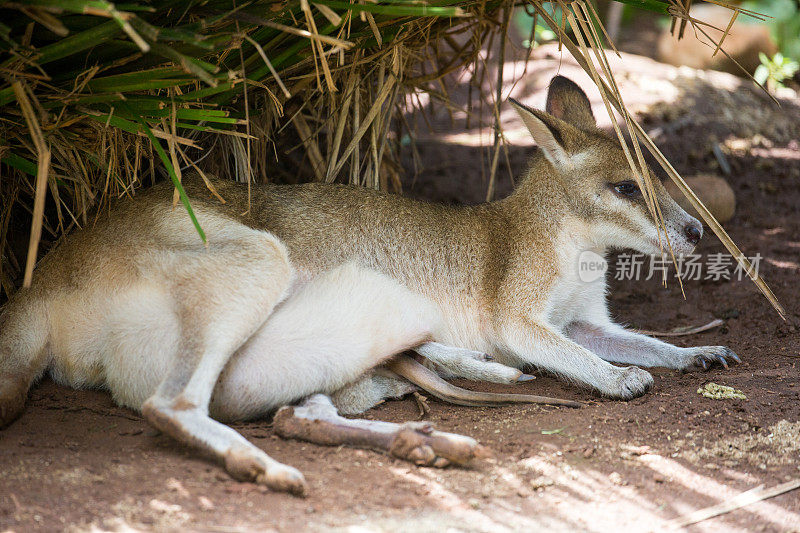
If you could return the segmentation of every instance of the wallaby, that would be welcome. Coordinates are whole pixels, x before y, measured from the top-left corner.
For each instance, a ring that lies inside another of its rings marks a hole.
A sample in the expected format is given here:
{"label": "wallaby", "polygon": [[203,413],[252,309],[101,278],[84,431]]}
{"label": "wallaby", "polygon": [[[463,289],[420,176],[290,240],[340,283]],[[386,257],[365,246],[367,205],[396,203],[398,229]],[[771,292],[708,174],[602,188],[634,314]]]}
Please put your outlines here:
{"label": "wallaby", "polygon": [[[230,181],[214,184],[227,203],[213,199],[200,179],[185,183],[209,240],[208,248],[200,244],[185,212],[169,209],[170,184],[159,185],[116,207],[100,226],[71,235],[39,264],[32,288],[15,294],[4,313],[0,335],[0,426],[20,413],[30,383],[48,367],[55,380],[75,386],[107,386],[121,403],[138,409],[158,428],[221,459],[233,475],[294,492],[304,491],[302,474],[276,462],[231,429],[208,417],[209,410],[221,417],[251,416],[310,393],[331,392],[343,402],[364,409],[409,387],[386,374],[367,372],[379,361],[413,346],[450,373],[504,380],[520,379],[520,371],[499,370],[503,366],[542,368],[614,398],[628,399],[644,393],[652,384],[650,373],[635,367],[616,367],[609,362],[688,369],[739,358],[725,346],[680,348],[626,330],[610,321],[604,278],[583,284],[578,277],[578,255],[587,249],[602,255],[613,246],[658,254],[660,236],[618,142],[596,128],[588,98],[574,83],[560,76],[552,80],[545,113],[513,103],[539,147],[521,184],[507,199],[472,207],[434,205],[363,188],[320,184],[252,187],[251,204],[246,187]],[[464,461],[481,452],[476,442],[465,437],[434,432],[428,427],[408,427],[342,419],[326,398],[316,395],[301,406],[280,411],[275,421],[281,433],[333,444],[344,439],[430,465]],[[673,251],[689,253],[702,236],[702,226],[671,199],[659,182],[653,184]],[[337,327],[347,327],[346,316],[369,317],[373,309],[381,313],[380,328],[361,335],[360,356],[342,367],[324,353],[338,342],[327,342],[320,331],[335,339]],[[299,315],[317,321],[312,343],[294,343],[282,324],[293,332]],[[389,364],[398,374],[408,373],[409,359]],[[299,345],[306,362],[295,366],[293,347]],[[237,391],[239,378],[251,386]]]}
{"label": "wallaby", "polygon": [[[410,348],[451,372],[505,384],[533,379],[517,369],[498,364],[483,353],[444,346],[430,341],[441,320],[436,305],[386,276],[349,262],[307,279],[299,279],[283,245],[273,236],[202,209],[196,210],[210,241],[207,249],[196,238],[183,213],[172,211],[166,196],[161,201],[127,202],[113,210],[106,223],[71,236],[42,260],[30,290],[21,290],[8,304],[1,321],[0,423],[4,425],[20,412],[31,377],[46,367],[57,382],[74,387],[107,387],[117,403],[142,412],[154,426],[220,459],[234,478],[259,481],[272,488],[302,494],[306,485],[301,472],[275,461],[230,428],[217,421],[252,419],[309,396],[302,406],[279,413],[274,426],[281,435],[316,440],[325,444],[346,444],[382,450],[419,464],[438,466],[466,463],[484,451],[472,438],[434,431],[430,424],[395,424],[343,419],[325,394],[332,394],[343,413],[361,412],[390,396],[399,396],[415,389],[407,382],[378,374],[365,379],[364,374],[394,355]],[[530,402],[577,406],[576,402],[525,395],[484,394],[464,391],[466,402],[491,403]],[[412,377],[422,371],[421,386],[436,390],[422,366],[410,359],[398,373]],[[306,419],[315,423],[305,429]]]}

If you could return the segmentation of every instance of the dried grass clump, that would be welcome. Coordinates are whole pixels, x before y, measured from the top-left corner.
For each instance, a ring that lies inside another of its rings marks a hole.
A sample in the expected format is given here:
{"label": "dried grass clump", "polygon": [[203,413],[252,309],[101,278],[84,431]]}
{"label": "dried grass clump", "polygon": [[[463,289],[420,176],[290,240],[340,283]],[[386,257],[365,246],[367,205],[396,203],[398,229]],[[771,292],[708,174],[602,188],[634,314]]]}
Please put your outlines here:
{"label": "dried grass clump", "polygon": [[[170,0],[137,1],[117,6],[105,0],[21,0],[0,5],[0,225],[0,287],[9,296],[23,273],[28,285],[40,240],[47,245],[74,227],[89,224],[92,210],[102,211],[110,199],[131,194],[139,186],[169,175],[176,187],[175,202],[181,201],[193,218],[191,203],[180,186],[181,174],[190,168],[245,182],[310,180],[346,182],[376,188],[399,188],[395,151],[405,119],[398,111],[401,98],[413,91],[425,90],[438,102],[447,102],[446,75],[472,62],[480,71],[480,50],[500,34],[499,71],[495,94],[484,97],[493,103],[495,134],[488,198],[492,193],[503,136],[498,123],[505,35],[511,10],[520,3],[546,21],[599,86],[607,105],[622,114],[630,134],[654,154],[708,223],[745,267],[747,261],[627,112],[607,64],[601,36],[605,34],[592,5],[583,1],[555,1],[565,16],[555,21],[540,1],[486,0],[286,0],[177,2]],[[692,0],[625,0],[630,4],[680,19],[680,34],[687,23],[704,35],[703,24],[687,15]],[[652,188],[638,141],[627,156],[647,192]],[[754,272],[753,279],[777,307],[769,289]],[[658,207],[647,193],[653,216],[659,220]],[[17,236],[26,230],[29,236],[26,247]],[[744,10],[733,8],[733,18]]]}
{"label": "dried grass clump", "polygon": [[[190,202],[179,186],[182,170],[201,169],[240,181],[297,180],[298,169],[307,169],[315,180],[341,180],[372,187],[387,187],[396,174],[380,171],[393,147],[385,141],[398,96],[409,88],[429,84],[477,56],[502,1],[353,3],[332,0],[279,2],[222,0],[188,4],[166,1],[126,4],[124,9],[100,0],[37,0],[4,4],[0,10],[0,161],[2,209],[0,213],[0,284],[6,295],[13,293],[26,254],[31,258],[25,271],[28,282],[39,238],[34,227],[27,251],[11,240],[33,222],[43,228],[43,242],[50,242],[74,227],[90,223],[90,212],[142,185],[169,174],[190,214]],[[434,41],[453,46],[452,35],[474,32],[466,44],[447,50],[430,46]],[[424,63],[435,72],[417,68]]]}

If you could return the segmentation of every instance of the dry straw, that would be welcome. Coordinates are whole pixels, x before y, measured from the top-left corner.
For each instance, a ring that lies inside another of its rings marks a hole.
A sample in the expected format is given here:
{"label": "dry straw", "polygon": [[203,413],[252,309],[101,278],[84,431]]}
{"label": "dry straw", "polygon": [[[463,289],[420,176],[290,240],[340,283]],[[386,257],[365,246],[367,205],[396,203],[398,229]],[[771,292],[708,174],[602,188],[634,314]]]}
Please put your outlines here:
{"label": "dry straw", "polygon": [[[218,0],[186,3],[163,0],[125,3],[124,9],[103,0],[25,0],[0,6],[0,222],[0,286],[10,296],[20,275],[29,283],[40,241],[50,244],[75,227],[92,223],[113,198],[133,194],[136,188],[166,176],[175,183],[175,196],[193,216],[190,202],[180,185],[182,170],[190,169],[242,181],[296,181],[298,173],[320,181],[342,181],[374,188],[399,188],[397,149],[407,118],[400,111],[401,99],[426,91],[433,101],[453,109],[448,97],[449,75],[471,65],[475,89],[481,92],[488,68],[479,53],[499,41],[499,70],[493,95],[481,94],[480,102],[491,102],[495,131],[486,198],[493,197],[501,150],[507,150],[498,119],[502,101],[504,48],[512,9],[520,4],[549,25],[597,84],[608,109],[620,112],[634,145],[625,155],[641,180],[652,215],[661,221],[640,144],[646,146],[746,270],[752,272],[747,260],[627,111],[605,57],[601,35],[608,38],[590,2],[555,0],[564,15],[556,21],[541,2],[496,0],[289,0],[285,2]],[[690,0],[623,0],[631,5],[674,18],[676,31],[682,34],[688,24],[709,42],[703,23],[689,16]],[[13,249],[13,236],[30,227],[25,269]],[[756,14],[737,7],[714,51],[725,53],[722,45],[736,16]],[[750,275],[782,316],[784,312],[761,277]],[[468,121],[483,114],[467,109]]]}

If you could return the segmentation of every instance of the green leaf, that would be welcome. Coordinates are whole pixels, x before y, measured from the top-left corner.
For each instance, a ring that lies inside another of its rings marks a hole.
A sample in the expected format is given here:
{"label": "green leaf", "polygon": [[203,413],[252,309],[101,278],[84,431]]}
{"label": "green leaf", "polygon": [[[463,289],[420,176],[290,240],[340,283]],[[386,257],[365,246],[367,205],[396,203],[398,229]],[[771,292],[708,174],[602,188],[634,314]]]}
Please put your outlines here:
{"label": "green leaf", "polygon": [[[176,175],[175,170],[169,158],[158,140],[147,125],[143,118],[137,115],[136,117],[139,123],[152,144],[162,162],[167,169],[174,186],[178,190],[180,199],[185,208],[203,243],[207,243],[207,238],[194,213],[187,195]],[[126,111],[133,114],[129,107]],[[122,107],[126,107],[123,102]]]}
{"label": "green leaf", "polygon": [[233,84],[229,82],[229,83],[220,84],[216,87],[210,87],[190,92],[180,96],[176,96],[176,100],[187,101],[191,101],[200,100],[209,96],[227,92],[233,92]]}
{"label": "green leaf", "polygon": [[[88,118],[93,120],[102,124],[107,124],[132,134],[138,134],[142,131],[137,124],[123,118],[118,115],[101,114],[99,115],[86,115]],[[119,105],[125,105],[123,101]]]}
{"label": "green leaf", "polygon": [[762,64],[757,67],[753,77],[759,84],[763,85],[769,77],[769,71],[768,67]]}
{"label": "green leaf", "polygon": [[0,106],[3,106],[7,104],[16,100],[12,87],[7,87],[7,88],[0,90]]}
{"label": "green leaf", "polygon": [[317,3],[323,4],[333,8],[347,10],[357,13],[364,11],[384,15],[396,17],[409,16],[415,16],[420,17],[425,16],[448,17],[462,16],[463,12],[459,7],[437,7],[425,5],[402,4],[393,2],[385,4],[374,4],[370,3],[356,4],[344,1],[332,0],[317,0]]}
{"label": "green leaf", "polygon": [[669,14],[669,8],[670,4],[667,2],[663,2],[659,0],[618,0],[622,3],[637,8],[655,12],[667,15]]}
{"label": "green leaf", "polygon": [[543,430],[542,429],[541,434],[546,435],[551,435],[560,433],[566,428],[562,427],[562,428],[550,430]]}
{"label": "green leaf", "polygon": [[[177,63],[208,85],[213,87],[217,86],[217,82],[211,74],[205,69],[209,67],[208,63],[198,61],[177,51],[171,47],[157,43],[152,43],[151,48],[152,52],[156,53]],[[214,74],[219,70],[215,67],[211,66]]]}
{"label": "green leaf", "polygon": [[121,81],[115,80],[113,81],[101,79],[92,80],[88,83],[88,87],[94,91],[101,92],[129,92],[151,90],[176,87],[191,83],[195,83],[193,79],[149,79],[139,80]]}
{"label": "green leaf", "polygon": [[37,176],[37,165],[31,161],[13,153],[10,153],[3,157],[0,161],[26,173],[33,176]]}
{"label": "green leaf", "polygon": [[4,24],[0,23],[0,38],[1,38],[13,47],[17,47],[18,45],[10,36],[11,28]]}
{"label": "green leaf", "polygon": [[39,55],[36,61],[40,66],[78,53],[108,41],[112,37],[123,31],[115,21],[108,21],[83,32],[63,38],[50,45],[42,47],[39,51]]}

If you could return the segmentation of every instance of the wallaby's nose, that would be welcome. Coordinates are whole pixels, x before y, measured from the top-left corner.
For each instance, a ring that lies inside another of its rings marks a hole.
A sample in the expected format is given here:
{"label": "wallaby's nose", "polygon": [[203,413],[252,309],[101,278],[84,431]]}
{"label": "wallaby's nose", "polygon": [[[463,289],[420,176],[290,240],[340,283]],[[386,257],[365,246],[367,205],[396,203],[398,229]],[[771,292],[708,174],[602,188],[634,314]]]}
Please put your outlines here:
{"label": "wallaby's nose", "polygon": [[689,242],[695,245],[699,242],[702,236],[702,229],[694,224],[690,224],[686,226],[685,231],[686,236]]}

